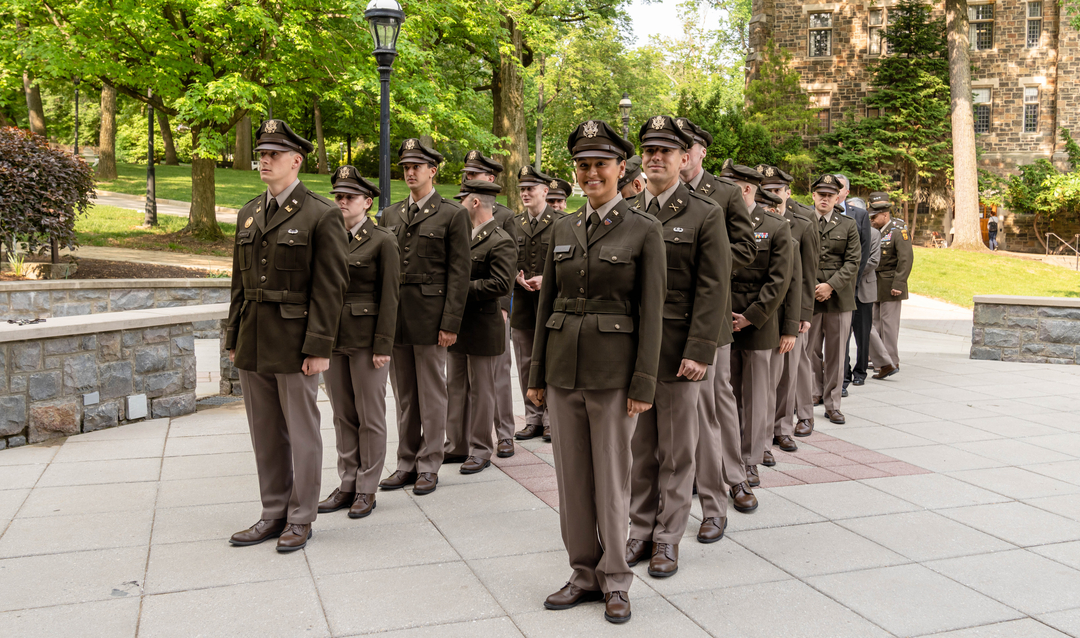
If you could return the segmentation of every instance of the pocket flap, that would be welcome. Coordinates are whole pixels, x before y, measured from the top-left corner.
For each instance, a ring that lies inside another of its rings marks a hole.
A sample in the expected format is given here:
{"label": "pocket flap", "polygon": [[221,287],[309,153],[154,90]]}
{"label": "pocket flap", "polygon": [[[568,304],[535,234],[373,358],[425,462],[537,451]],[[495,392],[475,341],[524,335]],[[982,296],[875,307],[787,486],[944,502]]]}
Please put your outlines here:
{"label": "pocket flap", "polygon": [[566,316],[565,313],[555,312],[549,318],[545,325],[546,328],[561,330]]}
{"label": "pocket flap", "polygon": [[283,303],[279,305],[282,318],[289,319],[298,319],[306,317],[308,313],[306,304],[287,304]]}
{"label": "pocket flap", "polygon": [[475,254],[471,256],[472,261],[475,262],[483,262],[485,258],[485,254],[481,253],[477,254]]}
{"label": "pocket flap", "polygon": [[419,231],[420,236],[435,239],[443,239],[445,235],[445,227],[440,225],[430,225],[428,226],[420,226]]}
{"label": "pocket flap", "polygon": [[243,230],[237,233],[237,244],[246,244],[254,242],[254,235],[251,231],[247,230]]}
{"label": "pocket flap", "polygon": [[605,245],[600,247],[599,259],[605,261],[615,264],[627,264],[631,263],[632,250],[630,247],[610,246]]}
{"label": "pocket flap", "polygon": [[553,257],[555,261],[560,261],[571,258],[574,255],[575,249],[574,245],[569,244],[567,245],[556,245],[556,246],[553,252]]}
{"label": "pocket flap", "polygon": [[445,286],[442,284],[421,284],[421,293],[425,296],[441,296],[445,295]]}
{"label": "pocket flap", "polygon": [[279,245],[300,246],[307,246],[309,231],[306,229],[280,229],[277,242]]}
{"label": "pocket flap", "polygon": [[663,319],[668,320],[682,320],[689,321],[692,308],[692,303],[665,303],[663,310]]}
{"label": "pocket flap", "polygon": [[524,245],[526,241],[525,237],[523,236],[518,236],[517,239],[517,243],[520,245]]}
{"label": "pocket flap", "polygon": [[629,315],[612,315],[604,314],[602,315],[597,315],[598,331],[608,333],[633,333],[634,329],[633,320]]}
{"label": "pocket flap", "polygon": [[665,226],[663,229],[663,237],[666,242],[677,243],[693,243],[695,235],[695,228],[682,226],[677,226],[669,227]]}
{"label": "pocket flap", "polygon": [[376,316],[379,311],[379,304],[372,302],[350,302],[351,312],[352,316]]}

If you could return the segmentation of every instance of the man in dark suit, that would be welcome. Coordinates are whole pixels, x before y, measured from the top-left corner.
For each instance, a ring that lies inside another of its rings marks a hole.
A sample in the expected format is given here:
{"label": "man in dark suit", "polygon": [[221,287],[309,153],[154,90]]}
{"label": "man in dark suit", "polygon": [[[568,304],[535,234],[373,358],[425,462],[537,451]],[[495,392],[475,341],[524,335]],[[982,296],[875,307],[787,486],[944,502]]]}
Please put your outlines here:
{"label": "man in dark suit", "polygon": [[857,205],[856,201],[847,199],[850,189],[850,183],[847,177],[838,173],[836,177],[842,187],[838,197],[838,205],[846,216],[853,218],[856,222],[860,240],[862,253],[856,283],[856,308],[852,314],[852,332],[855,338],[857,353],[855,366],[852,367],[849,354],[850,342],[845,349],[845,374],[843,387],[845,392],[850,383],[859,386],[864,384],[867,372],[869,349],[869,337],[872,325],[873,313],[873,304],[864,303],[858,300],[858,293],[861,279],[869,257],[871,237],[869,213],[863,208]]}

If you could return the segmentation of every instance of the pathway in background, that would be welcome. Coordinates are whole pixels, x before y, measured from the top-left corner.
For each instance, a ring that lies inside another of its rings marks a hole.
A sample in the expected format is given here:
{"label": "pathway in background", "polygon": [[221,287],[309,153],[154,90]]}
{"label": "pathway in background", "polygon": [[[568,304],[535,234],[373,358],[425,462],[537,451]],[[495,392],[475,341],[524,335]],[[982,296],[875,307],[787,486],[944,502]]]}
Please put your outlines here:
{"label": "pathway in background", "polygon": [[[95,203],[101,205],[105,205],[134,210],[141,212],[145,212],[145,196],[141,196],[105,191],[98,191]],[[190,213],[190,202],[162,199],[157,199],[157,213],[166,215],[188,217]],[[230,223],[235,224],[238,210],[224,207],[217,207],[217,221],[223,223]]]}

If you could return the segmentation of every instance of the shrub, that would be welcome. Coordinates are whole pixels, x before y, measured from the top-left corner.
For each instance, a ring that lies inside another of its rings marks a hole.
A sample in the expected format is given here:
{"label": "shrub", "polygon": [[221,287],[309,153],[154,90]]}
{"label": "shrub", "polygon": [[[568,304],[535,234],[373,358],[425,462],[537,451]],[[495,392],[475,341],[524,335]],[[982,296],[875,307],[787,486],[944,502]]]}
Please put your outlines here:
{"label": "shrub", "polygon": [[49,147],[45,139],[28,131],[11,127],[0,128],[0,240],[10,251],[17,241],[26,243],[29,251],[36,251],[40,245],[56,241],[52,246],[74,248],[77,244],[74,228],[76,216],[85,214],[94,194],[94,182],[92,170],[83,160],[63,151]]}

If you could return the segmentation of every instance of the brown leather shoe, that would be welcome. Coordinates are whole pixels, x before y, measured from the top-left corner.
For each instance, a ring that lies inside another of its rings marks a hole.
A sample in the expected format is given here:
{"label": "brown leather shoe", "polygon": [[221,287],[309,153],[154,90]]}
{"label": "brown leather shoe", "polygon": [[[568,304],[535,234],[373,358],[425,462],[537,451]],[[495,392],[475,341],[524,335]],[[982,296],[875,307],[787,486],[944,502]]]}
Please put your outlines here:
{"label": "brown leather shoe", "polygon": [[542,424],[527,424],[524,428],[516,433],[514,437],[518,440],[529,440],[537,437],[542,436],[544,428]]}
{"label": "brown leather shoe", "polygon": [[629,621],[631,617],[631,608],[627,593],[622,591],[608,592],[605,596],[605,609],[604,618],[611,623],[620,624]]}
{"label": "brown leather shoe", "polygon": [[733,506],[736,511],[747,513],[756,510],[758,506],[758,501],[751,490],[751,486],[748,483],[744,482],[731,487],[730,492],[733,502]]}
{"label": "brown leather shoe", "polygon": [[497,449],[497,456],[500,458],[507,458],[512,457],[515,453],[515,447],[513,439],[503,439],[498,442]]}
{"label": "brown leather shoe", "polygon": [[416,495],[425,495],[433,492],[437,489],[438,478],[437,473],[424,472],[419,474],[416,480],[413,492]]}
{"label": "brown leather shoe", "polygon": [[774,436],[773,441],[773,445],[785,452],[794,452],[798,450],[798,446],[790,436],[786,435]]}
{"label": "brown leather shoe", "polygon": [[376,506],[375,494],[357,493],[348,513],[349,518],[357,519],[366,517],[372,513]]}
{"label": "brown leather shoe", "polygon": [[745,471],[748,483],[750,487],[756,487],[760,485],[760,480],[757,467],[756,465],[747,465]]}
{"label": "brown leather shoe", "polygon": [[812,405],[815,406],[823,405],[823,398],[819,396],[815,396],[813,397],[812,398]]}
{"label": "brown leather shoe", "polygon": [[262,519],[246,530],[233,534],[228,542],[235,546],[247,546],[259,544],[271,538],[277,537],[281,535],[287,525],[286,519]]}
{"label": "brown leather shoe", "polygon": [[674,575],[678,570],[678,545],[666,543],[654,543],[653,553],[648,568],[648,574],[653,577],[658,578],[665,578]]}
{"label": "brown leather shoe", "polygon": [[802,419],[797,422],[794,429],[794,437],[809,437],[812,433],[814,429],[814,419]]}
{"label": "brown leather shoe", "polygon": [[726,529],[727,521],[726,517],[722,518],[714,517],[708,517],[703,519],[697,535],[697,540],[701,543],[707,544],[717,542],[723,538]]}
{"label": "brown leather shoe", "polygon": [[878,369],[877,373],[873,375],[873,379],[881,380],[893,375],[898,371],[896,367],[891,365],[885,365]]}
{"label": "brown leather shoe", "polygon": [[468,460],[469,456],[467,455],[444,455],[443,459],[442,464],[454,464],[463,463]]}
{"label": "brown leather shoe", "polygon": [[543,431],[542,440],[546,442],[550,442],[552,440],[551,435],[551,426],[544,426]]}
{"label": "brown leather shoe", "polygon": [[838,410],[826,410],[825,415],[832,423],[837,424],[845,424],[846,422],[844,415]]}
{"label": "brown leather shoe", "polygon": [[383,480],[379,484],[379,488],[383,490],[393,490],[400,489],[417,481],[417,473],[397,470],[390,476]]}
{"label": "brown leather shoe", "polygon": [[280,553],[286,553],[295,551],[304,548],[312,535],[311,523],[306,524],[289,523],[284,531],[279,537],[276,550]]}
{"label": "brown leather shoe", "polygon": [[584,590],[568,582],[560,590],[548,596],[543,604],[545,608],[551,610],[563,610],[572,608],[583,602],[597,602],[604,599],[603,593],[599,591]]}
{"label": "brown leather shoe", "polygon": [[[475,474],[482,471],[491,465],[490,460],[484,459],[477,457],[470,456],[461,466],[459,472],[462,474]],[[417,486],[419,488],[419,482]]]}
{"label": "brown leather shoe", "polygon": [[327,498],[319,502],[317,512],[321,514],[333,512],[350,506],[356,496],[355,492],[342,492],[339,488],[335,488]]}
{"label": "brown leather shoe", "polygon": [[628,566],[632,567],[650,555],[651,545],[651,541],[629,538],[626,543],[626,547],[625,556]]}
{"label": "brown leather shoe", "polygon": [[766,450],[763,454],[763,458],[762,465],[768,467],[772,467],[776,465],[776,462],[773,455],[772,455],[771,451]]}

